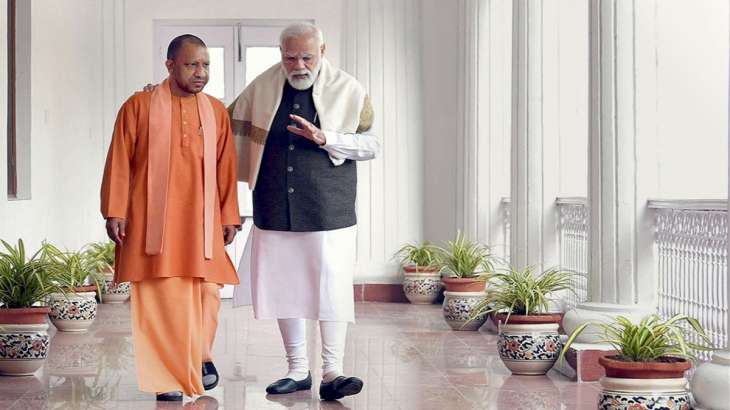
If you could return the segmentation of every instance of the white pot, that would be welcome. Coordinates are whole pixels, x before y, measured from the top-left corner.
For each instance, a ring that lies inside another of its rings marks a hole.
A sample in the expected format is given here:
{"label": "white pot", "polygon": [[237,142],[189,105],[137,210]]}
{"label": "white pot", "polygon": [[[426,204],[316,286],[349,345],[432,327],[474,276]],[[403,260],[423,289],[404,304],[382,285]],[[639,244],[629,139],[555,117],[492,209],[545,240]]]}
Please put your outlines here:
{"label": "white pot", "polygon": [[483,325],[487,318],[487,314],[483,314],[471,321],[468,321],[474,309],[479,303],[483,301],[486,294],[485,292],[458,292],[444,291],[445,298],[442,307],[444,318],[449,326],[454,330],[476,331]]}
{"label": "white pot", "polygon": [[[602,410],[622,410],[651,408],[673,410],[690,410],[690,397],[687,388],[687,378],[653,379],[636,379],[604,377],[600,379],[601,391],[599,395],[598,408]],[[649,407],[650,403],[654,407]]]}
{"label": "white pot", "polygon": [[717,351],[713,353],[712,361],[703,363],[698,366],[691,381],[691,390],[697,407],[708,410],[730,410],[730,351]]}
{"label": "white pot", "polygon": [[97,292],[84,292],[74,293],[70,292],[64,296],[60,294],[52,294],[49,299],[49,304],[51,308],[49,315],[53,323],[60,331],[75,332],[86,332],[92,324],[96,316],[97,310],[97,304],[95,298]]}
{"label": "white pot", "polygon": [[546,323],[542,324],[500,324],[500,329],[498,343],[498,350],[500,357],[505,365],[514,375],[543,375],[552,368],[560,353],[563,345],[558,332],[559,324],[555,323]]}
{"label": "white pot", "polygon": [[403,289],[408,300],[413,304],[432,304],[439,296],[443,290],[443,286],[440,273],[436,272],[435,273],[421,272],[416,273],[404,272]]}
{"label": "white pot", "polygon": [[48,323],[41,324],[0,324],[0,375],[11,376],[26,376],[33,375],[44,363],[47,357],[49,348]]}
{"label": "white pot", "polygon": [[113,281],[114,277],[114,273],[106,273],[104,277],[104,282],[102,286],[102,302],[106,304],[115,304],[124,303],[130,298],[130,283],[126,282],[120,283],[115,285]]}
{"label": "white pot", "polygon": [[[563,317],[562,324],[565,331],[568,335],[572,334],[575,329],[581,325],[588,322],[596,322],[609,323],[617,316],[623,316],[636,324],[644,317],[655,312],[652,307],[641,305],[625,305],[591,302],[580,304],[573,309],[567,311]],[[597,329],[589,327],[576,338],[575,342],[580,343],[599,343],[603,336],[602,332]]]}

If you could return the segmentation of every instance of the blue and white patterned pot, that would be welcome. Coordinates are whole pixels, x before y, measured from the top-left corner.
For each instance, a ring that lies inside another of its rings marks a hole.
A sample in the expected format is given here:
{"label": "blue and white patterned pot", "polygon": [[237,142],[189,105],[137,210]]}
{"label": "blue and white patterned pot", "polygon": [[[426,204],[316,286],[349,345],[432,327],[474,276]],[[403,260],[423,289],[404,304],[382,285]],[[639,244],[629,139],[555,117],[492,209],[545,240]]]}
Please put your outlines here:
{"label": "blue and white patterned pot", "polygon": [[49,315],[53,324],[61,331],[76,332],[85,332],[92,324],[96,316],[97,310],[97,304],[95,298],[96,292],[80,292],[78,293],[69,293],[65,295],[57,294],[51,295],[49,299],[49,304],[51,308]]}
{"label": "blue and white patterned pot", "polygon": [[130,283],[126,282],[120,283],[115,285],[113,281],[114,275],[112,274],[105,274],[104,281],[102,287],[102,297],[101,299],[103,303],[114,304],[126,302],[130,296]]}
{"label": "blue and white patterned pot", "polygon": [[443,289],[443,285],[440,273],[436,272],[412,272],[404,271],[403,289],[406,297],[413,304],[430,304],[434,303],[441,293]]}
{"label": "blue and white patterned pot", "polygon": [[513,374],[522,375],[542,375],[550,370],[559,356],[563,345],[558,332],[559,325],[555,323],[545,323],[541,324],[500,324],[500,329],[498,343],[498,350],[500,357],[505,365]]}
{"label": "blue and white patterned pot", "polygon": [[599,395],[598,410],[642,410],[646,409],[657,410],[691,410],[690,395],[687,388],[688,383],[686,378],[662,379],[635,379],[604,377],[599,380],[602,389]]}
{"label": "blue and white patterned pot", "polygon": [[31,375],[42,366],[47,357],[49,348],[48,323],[41,324],[0,324],[0,375],[21,376],[26,376]]}
{"label": "blue and white patterned pot", "polygon": [[486,294],[485,292],[456,292],[444,291],[445,298],[442,307],[444,318],[449,326],[454,330],[476,331],[484,324],[487,318],[486,314],[480,315],[473,320],[469,321],[474,309],[479,303],[483,301]]}

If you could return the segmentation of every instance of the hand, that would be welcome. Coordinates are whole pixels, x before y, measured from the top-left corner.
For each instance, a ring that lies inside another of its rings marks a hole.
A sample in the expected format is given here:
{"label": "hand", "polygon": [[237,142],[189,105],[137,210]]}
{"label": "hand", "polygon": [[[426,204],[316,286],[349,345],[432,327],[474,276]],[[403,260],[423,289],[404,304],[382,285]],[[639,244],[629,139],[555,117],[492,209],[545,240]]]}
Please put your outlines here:
{"label": "hand", "polygon": [[154,91],[159,85],[160,84],[154,84],[148,83],[143,89],[143,91],[148,92]]}
{"label": "hand", "polygon": [[126,228],[127,222],[125,218],[121,218],[109,217],[106,222],[106,227],[107,233],[110,239],[120,246],[123,244],[123,241],[126,236]]}
{"label": "hand", "polygon": [[240,227],[239,225],[224,225],[223,227],[224,245],[228,245],[232,243]]}
{"label": "hand", "polygon": [[293,133],[306,138],[318,145],[322,145],[326,144],[326,137],[323,131],[322,131],[310,122],[304,118],[296,115],[291,114],[289,117],[298,123],[299,127],[296,127],[292,125],[287,126],[287,130]]}

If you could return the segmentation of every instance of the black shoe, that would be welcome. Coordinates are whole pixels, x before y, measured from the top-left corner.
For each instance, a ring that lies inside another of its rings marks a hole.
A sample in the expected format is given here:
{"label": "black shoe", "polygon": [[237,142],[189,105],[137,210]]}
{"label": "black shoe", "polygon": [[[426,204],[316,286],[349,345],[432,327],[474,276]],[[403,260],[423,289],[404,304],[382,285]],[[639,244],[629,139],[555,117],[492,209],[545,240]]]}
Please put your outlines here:
{"label": "black shoe", "polygon": [[344,397],[359,393],[362,389],[364,384],[362,380],[356,377],[350,377],[340,376],[328,383],[321,383],[319,391],[320,398],[327,401],[338,400]]}
{"label": "black shoe", "polygon": [[219,379],[219,375],[216,368],[212,362],[205,362],[202,366],[202,382],[205,390],[210,390],[214,388],[218,385]]}
{"label": "black shoe", "polygon": [[311,373],[308,373],[307,377],[303,380],[299,381],[296,381],[290,378],[286,378],[275,381],[266,388],[266,392],[269,394],[286,394],[301,390],[306,390],[311,389],[312,382]]}
{"label": "black shoe", "polygon": [[183,395],[182,392],[178,391],[174,391],[172,392],[160,393],[156,394],[156,400],[159,401],[180,401],[180,403],[183,399]]}

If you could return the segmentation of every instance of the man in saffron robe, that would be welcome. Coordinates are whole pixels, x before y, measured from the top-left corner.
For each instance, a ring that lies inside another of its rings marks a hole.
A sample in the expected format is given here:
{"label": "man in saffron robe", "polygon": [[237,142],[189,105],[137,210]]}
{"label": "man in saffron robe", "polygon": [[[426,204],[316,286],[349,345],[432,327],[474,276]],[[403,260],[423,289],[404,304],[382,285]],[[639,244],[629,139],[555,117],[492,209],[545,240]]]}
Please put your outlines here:
{"label": "man in saffron robe", "polygon": [[174,38],[168,49],[166,65],[170,76],[154,91],[135,93],[120,108],[106,162],[101,190],[101,210],[109,237],[117,243],[115,281],[132,283],[131,307],[136,365],[140,390],[157,393],[157,400],[180,401],[183,397],[203,394],[218,383],[218,375],[212,362],[211,350],[216,330],[220,303],[219,288],[224,284],[238,284],[237,274],[223,246],[232,242],[240,225],[236,187],[236,153],[228,113],[220,101],[201,92],[208,80],[209,55],[204,42],[191,34]]}

